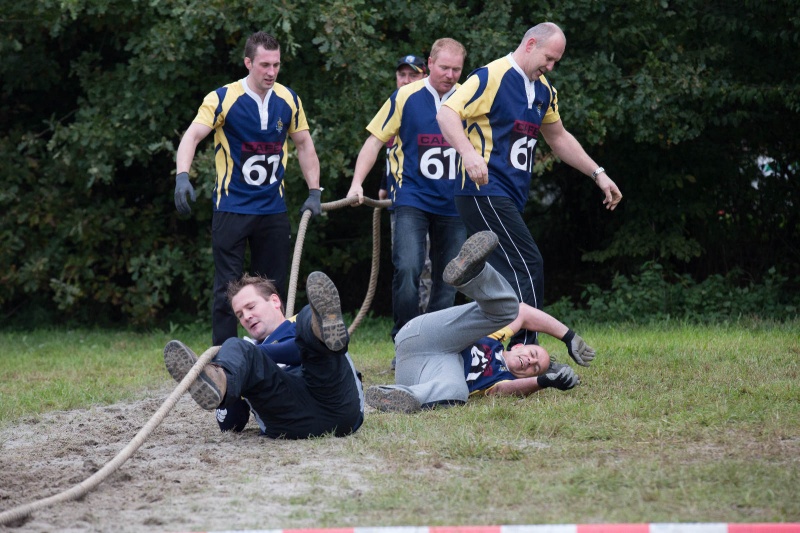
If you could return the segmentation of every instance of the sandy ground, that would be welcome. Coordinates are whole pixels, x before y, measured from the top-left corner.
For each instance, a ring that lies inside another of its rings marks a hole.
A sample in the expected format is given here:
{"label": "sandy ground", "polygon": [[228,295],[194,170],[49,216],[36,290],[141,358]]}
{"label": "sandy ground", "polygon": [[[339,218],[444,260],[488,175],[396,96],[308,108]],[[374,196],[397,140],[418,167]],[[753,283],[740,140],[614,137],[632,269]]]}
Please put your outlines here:
{"label": "sandy ground", "polygon": [[[376,467],[375,459],[359,456],[356,464],[352,464],[352,454],[345,453],[348,439],[325,438],[306,441],[277,441],[261,437],[252,421],[242,434],[220,433],[211,413],[200,410],[186,393],[171,412],[132,457],[98,487],[79,500],[61,503],[34,512],[30,517],[1,527],[0,531],[68,532],[87,531],[196,531],[298,527],[314,527],[315,517],[325,510],[306,505],[312,493],[322,491],[352,492],[356,498],[365,485],[360,474]],[[166,389],[152,393],[153,399],[74,411],[49,413],[0,430],[0,513],[60,493],[89,478],[123,449],[155,413],[172,390]]]}

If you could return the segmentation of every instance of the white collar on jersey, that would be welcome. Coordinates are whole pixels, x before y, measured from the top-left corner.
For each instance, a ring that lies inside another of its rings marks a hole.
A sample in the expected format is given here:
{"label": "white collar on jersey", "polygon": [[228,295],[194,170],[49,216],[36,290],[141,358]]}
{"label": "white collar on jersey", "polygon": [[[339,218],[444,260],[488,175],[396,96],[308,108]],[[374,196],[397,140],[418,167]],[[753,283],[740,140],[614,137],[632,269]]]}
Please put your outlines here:
{"label": "white collar on jersey", "polygon": [[507,55],[507,57],[513,68],[520,74],[524,81],[526,92],[527,99],[528,103],[528,109],[531,109],[533,105],[535,97],[535,80],[531,81],[518,64],[513,57],[513,52]]}
{"label": "white collar on jersey", "polygon": [[454,93],[456,89],[455,85],[446,93],[440,98],[437,91],[432,86],[429,81],[429,77],[425,77],[424,82],[425,86],[429,92],[433,95],[436,108],[437,112],[439,111],[442,104]]}
{"label": "white collar on jersey", "polygon": [[267,129],[269,120],[268,105],[270,98],[273,93],[273,88],[269,89],[264,98],[263,101],[259,95],[248,86],[247,81],[247,76],[240,81],[246,94],[250,96],[257,104],[259,111],[261,127],[262,130]]}

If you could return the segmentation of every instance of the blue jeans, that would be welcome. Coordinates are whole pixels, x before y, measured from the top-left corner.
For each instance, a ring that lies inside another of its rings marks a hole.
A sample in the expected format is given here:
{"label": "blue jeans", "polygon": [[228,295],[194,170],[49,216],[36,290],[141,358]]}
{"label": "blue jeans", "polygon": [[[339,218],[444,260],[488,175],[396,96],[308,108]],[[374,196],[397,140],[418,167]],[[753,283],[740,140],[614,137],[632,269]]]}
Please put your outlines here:
{"label": "blue jeans", "polygon": [[430,235],[430,250],[432,287],[427,312],[450,308],[454,303],[456,289],[442,281],[442,275],[445,267],[459,252],[466,238],[466,229],[459,217],[435,215],[410,206],[396,206],[394,210],[395,229],[392,256],[394,271],[392,287],[394,325],[391,335],[393,340],[399,330],[409,321],[420,314],[419,297],[419,278],[424,266],[426,251],[426,235]]}

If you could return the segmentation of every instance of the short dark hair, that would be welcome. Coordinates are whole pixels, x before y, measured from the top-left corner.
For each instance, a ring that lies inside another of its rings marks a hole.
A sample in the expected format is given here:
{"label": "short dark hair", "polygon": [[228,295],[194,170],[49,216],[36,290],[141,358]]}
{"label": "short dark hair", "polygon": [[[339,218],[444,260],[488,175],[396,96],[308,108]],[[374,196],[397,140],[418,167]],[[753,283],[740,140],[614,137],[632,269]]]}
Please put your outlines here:
{"label": "short dark hair", "polygon": [[262,31],[260,31],[251,35],[248,39],[245,46],[244,56],[252,60],[254,59],[258,47],[261,46],[266,50],[276,50],[280,51],[280,45],[277,39],[272,35]]}
{"label": "short dark hair", "polygon": [[244,288],[250,285],[254,286],[258,293],[267,300],[273,295],[277,295],[281,303],[281,312],[285,314],[285,310],[284,303],[281,298],[274,281],[265,277],[259,276],[252,276],[245,272],[239,279],[233,280],[228,283],[226,291],[226,296],[229,303],[231,303],[233,298]]}

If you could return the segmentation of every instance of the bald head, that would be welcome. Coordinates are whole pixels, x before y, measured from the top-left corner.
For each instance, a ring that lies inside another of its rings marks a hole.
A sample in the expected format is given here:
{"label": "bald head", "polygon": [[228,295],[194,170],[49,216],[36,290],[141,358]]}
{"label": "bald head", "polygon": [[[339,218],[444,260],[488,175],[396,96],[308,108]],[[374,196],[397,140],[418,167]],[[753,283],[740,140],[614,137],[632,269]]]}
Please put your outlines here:
{"label": "bald head", "polygon": [[545,22],[536,25],[527,30],[519,46],[524,46],[529,39],[534,38],[539,46],[547,42],[554,36],[558,37],[565,42],[566,40],[564,33],[556,24],[549,22]]}

